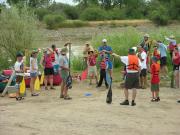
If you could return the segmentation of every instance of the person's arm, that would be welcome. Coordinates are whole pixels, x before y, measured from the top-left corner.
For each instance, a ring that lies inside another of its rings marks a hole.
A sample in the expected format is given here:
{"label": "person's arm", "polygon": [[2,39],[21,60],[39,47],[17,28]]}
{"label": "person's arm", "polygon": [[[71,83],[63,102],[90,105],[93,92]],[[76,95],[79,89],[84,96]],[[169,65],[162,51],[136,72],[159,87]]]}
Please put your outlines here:
{"label": "person's arm", "polygon": [[165,37],[166,40],[170,42],[173,42],[176,41],[167,37]]}
{"label": "person's arm", "polygon": [[47,48],[48,50],[51,54],[55,52],[50,48]]}
{"label": "person's arm", "polygon": [[112,53],[112,56],[116,57],[120,57],[120,55],[115,54],[117,53]]}
{"label": "person's arm", "polygon": [[43,56],[40,61],[40,66],[43,67],[44,67],[44,56]]}

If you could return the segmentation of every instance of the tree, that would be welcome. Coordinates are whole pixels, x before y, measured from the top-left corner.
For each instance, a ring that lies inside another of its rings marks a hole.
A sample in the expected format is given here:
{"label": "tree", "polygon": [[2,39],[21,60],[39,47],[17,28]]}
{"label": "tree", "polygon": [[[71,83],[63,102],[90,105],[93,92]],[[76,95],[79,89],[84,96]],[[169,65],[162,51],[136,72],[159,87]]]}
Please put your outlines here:
{"label": "tree", "polygon": [[74,2],[78,2],[79,4],[78,5],[83,8],[87,8],[89,6],[94,5],[98,5],[99,4],[98,0],[73,0]]}

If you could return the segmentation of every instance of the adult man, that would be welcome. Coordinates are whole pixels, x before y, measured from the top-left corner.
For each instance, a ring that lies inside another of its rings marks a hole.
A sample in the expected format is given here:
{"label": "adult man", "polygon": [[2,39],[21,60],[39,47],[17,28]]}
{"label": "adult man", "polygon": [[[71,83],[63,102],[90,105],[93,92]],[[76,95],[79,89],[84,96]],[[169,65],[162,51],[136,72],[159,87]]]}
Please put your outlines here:
{"label": "adult man", "polygon": [[103,39],[102,42],[102,47],[101,45],[98,49],[98,53],[99,51],[100,56],[104,54],[105,53],[107,57],[108,61],[107,60],[108,66],[107,64],[109,72],[111,78],[112,76],[112,69],[113,67],[111,59],[110,61],[110,56],[112,53],[113,52],[111,47],[107,45],[107,39]]}
{"label": "adult man", "polygon": [[92,46],[91,46],[89,42],[86,42],[83,52],[83,55],[85,63],[87,64],[88,52],[92,50],[93,52],[94,50]]}
{"label": "adult man", "polygon": [[140,87],[139,86],[139,70],[141,66],[141,63],[139,59],[136,55],[134,49],[129,49],[129,53],[128,56],[120,56],[116,54],[113,53],[113,56],[120,57],[120,59],[126,66],[126,71],[127,73],[125,81],[125,88],[124,92],[125,96],[125,101],[119,104],[122,105],[129,105],[129,96],[128,89],[132,89],[133,91],[132,100],[131,105],[134,106],[136,105],[135,101],[136,95],[137,91],[136,93],[136,88]]}
{"label": "adult man", "polygon": [[146,89],[147,81],[147,55],[143,48],[141,47],[143,46],[138,46],[138,55],[141,62],[141,66],[140,77],[140,86],[142,89]]}
{"label": "adult man", "polygon": [[68,95],[68,89],[66,85],[66,82],[69,75],[69,69],[70,71],[69,66],[68,62],[69,63],[67,56],[66,57],[67,50],[68,49],[64,48],[61,50],[61,54],[59,58],[60,69],[60,73],[62,80],[61,89],[61,93],[60,98],[64,98],[64,100],[69,100],[73,99]]}
{"label": "adult man", "polygon": [[160,41],[156,41],[158,42],[156,43],[158,47],[158,49],[160,52],[160,57],[161,55],[160,61],[161,69],[162,77],[165,78],[165,77],[168,78],[168,74],[167,76],[168,72],[167,63],[167,46]]}

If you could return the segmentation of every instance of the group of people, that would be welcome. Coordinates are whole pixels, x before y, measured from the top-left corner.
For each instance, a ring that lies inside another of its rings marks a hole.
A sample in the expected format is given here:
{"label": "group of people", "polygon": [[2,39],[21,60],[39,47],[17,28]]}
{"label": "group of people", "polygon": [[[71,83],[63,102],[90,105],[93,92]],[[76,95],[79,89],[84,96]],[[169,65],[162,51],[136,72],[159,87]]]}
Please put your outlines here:
{"label": "group of people", "polygon": [[[175,88],[179,88],[179,77],[180,72],[179,68],[180,64],[180,45],[176,44],[175,38],[172,34],[169,38],[165,37],[166,40],[169,41],[169,45],[165,45],[163,42],[150,40],[149,34],[145,34],[142,42],[138,45],[129,49],[128,56],[120,56],[114,53],[111,47],[107,44],[107,40],[105,39],[102,40],[102,46],[99,47],[97,51],[92,48],[88,42],[86,45],[84,51],[84,59],[87,64],[88,68],[88,73],[90,80],[90,86],[92,83],[92,78],[95,77],[96,81],[97,87],[101,87],[103,79],[107,88],[109,87],[107,81],[107,76],[109,73],[110,79],[112,79],[112,75],[113,61],[114,57],[119,57],[121,62],[125,65],[123,73],[124,73],[125,87],[124,93],[125,95],[125,101],[119,104],[124,105],[129,105],[129,98],[128,89],[133,89],[133,93],[131,105],[134,106],[136,105],[135,101],[136,95],[136,89],[146,89],[147,85],[147,74],[150,73],[151,75],[151,80],[152,102],[160,102],[159,91],[159,87],[160,79],[168,79],[167,57],[168,49],[171,57],[170,65],[173,65],[173,69],[175,80]],[[100,77],[98,82],[97,75],[97,69],[96,65],[99,65],[100,69]],[[99,62],[95,62],[99,54],[100,59]],[[161,72],[161,77],[160,75]]]}
{"label": "group of people", "polygon": [[[165,45],[162,41],[156,41],[154,45],[152,40],[150,40],[150,36],[147,34],[145,34],[143,40],[140,44],[135,47],[130,48],[127,56],[120,56],[114,53],[112,47],[107,44],[107,39],[102,39],[102,45],[96,50],[89,44],[91,43],[86,43],[83,53],[84,55],[84,60],[88,69],[88,76],[90,80],[90,85],[92,85],[93,78],[95,78],[97,88],[101,86],[104,80],[106,88],[109,88],[109,80],[112,80],[112,74],[113,64],[114,58],[118,57],[124,65],[124,73],[125,87],[124,91],[125,97],[125,101],[122,102],[121,105],[129,105],[129,95],[128,90],[132,89],[133,91],[131,106],[135,106],[136,104],[135,100],[137,91],[135,89],[146,89],[147,85],[147,73],[151,73],[151,80],[152,102],[156,102],[160,101],[159,92],[159,83],[161,78],[164,79],[168,78],[167,57],[168,48],[169,49],[171,60],[170,62],[173,64],[173,68],[175,79],[175,87],[179,89],[179,76],[180,68],[179,70],[180,62],[180,45],[177,44],[174,36],[170,36],[169,38],[165,37],[166,40],[169,41],[169,46]],[[66,43],[63,48],[59,51],[54,44],[51,48],[46,48],[43,52],[44,54],[40,62],[40,64],[44,69],[45,78],[44,79],[45,89],[48,90],[48,81],[50,84],[50,89],[55,89],[53,86],[53,75],[59,72],[62,79],[61,90],[60,98],[67,100],[73,99],[68,95],[68,88],[66,82],[69,75],[70,68],[69,65],[69,60],[67,56],[68,51],[68,47],[71,47],[71,43]],[[30,73],[31,79],[30,88],[32,96],[38,96],[38,94],[34,92],[34,87],[35,81],[38,76],[38,62],[37,57],[38,51],[33,50],[30,59]],[[23,54],[18,52],[17,56],[17,60],[15,64],[16,81],[19,86],[22,80],[24,71],[23,60]],[[22,100],[23,98],[19,94],[18,90],[16,100]],[[98,75],[97,64],[100,69],[100,76],[98,79]],[[161,72],[161,77],[159,76]]]}

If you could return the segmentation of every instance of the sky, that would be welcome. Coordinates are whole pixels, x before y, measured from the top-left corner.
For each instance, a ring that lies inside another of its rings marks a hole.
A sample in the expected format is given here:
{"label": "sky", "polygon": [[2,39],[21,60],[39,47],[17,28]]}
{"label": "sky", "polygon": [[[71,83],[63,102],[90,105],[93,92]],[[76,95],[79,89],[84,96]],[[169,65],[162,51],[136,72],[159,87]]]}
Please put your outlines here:
{"label": "sky", "polygon": [[[69,4],[73,5],[73,3],[74,5],[73,0],[55,0],[56,2],[60,2]],[[7,1],[5,0],[0,0],[0,3]]]}

